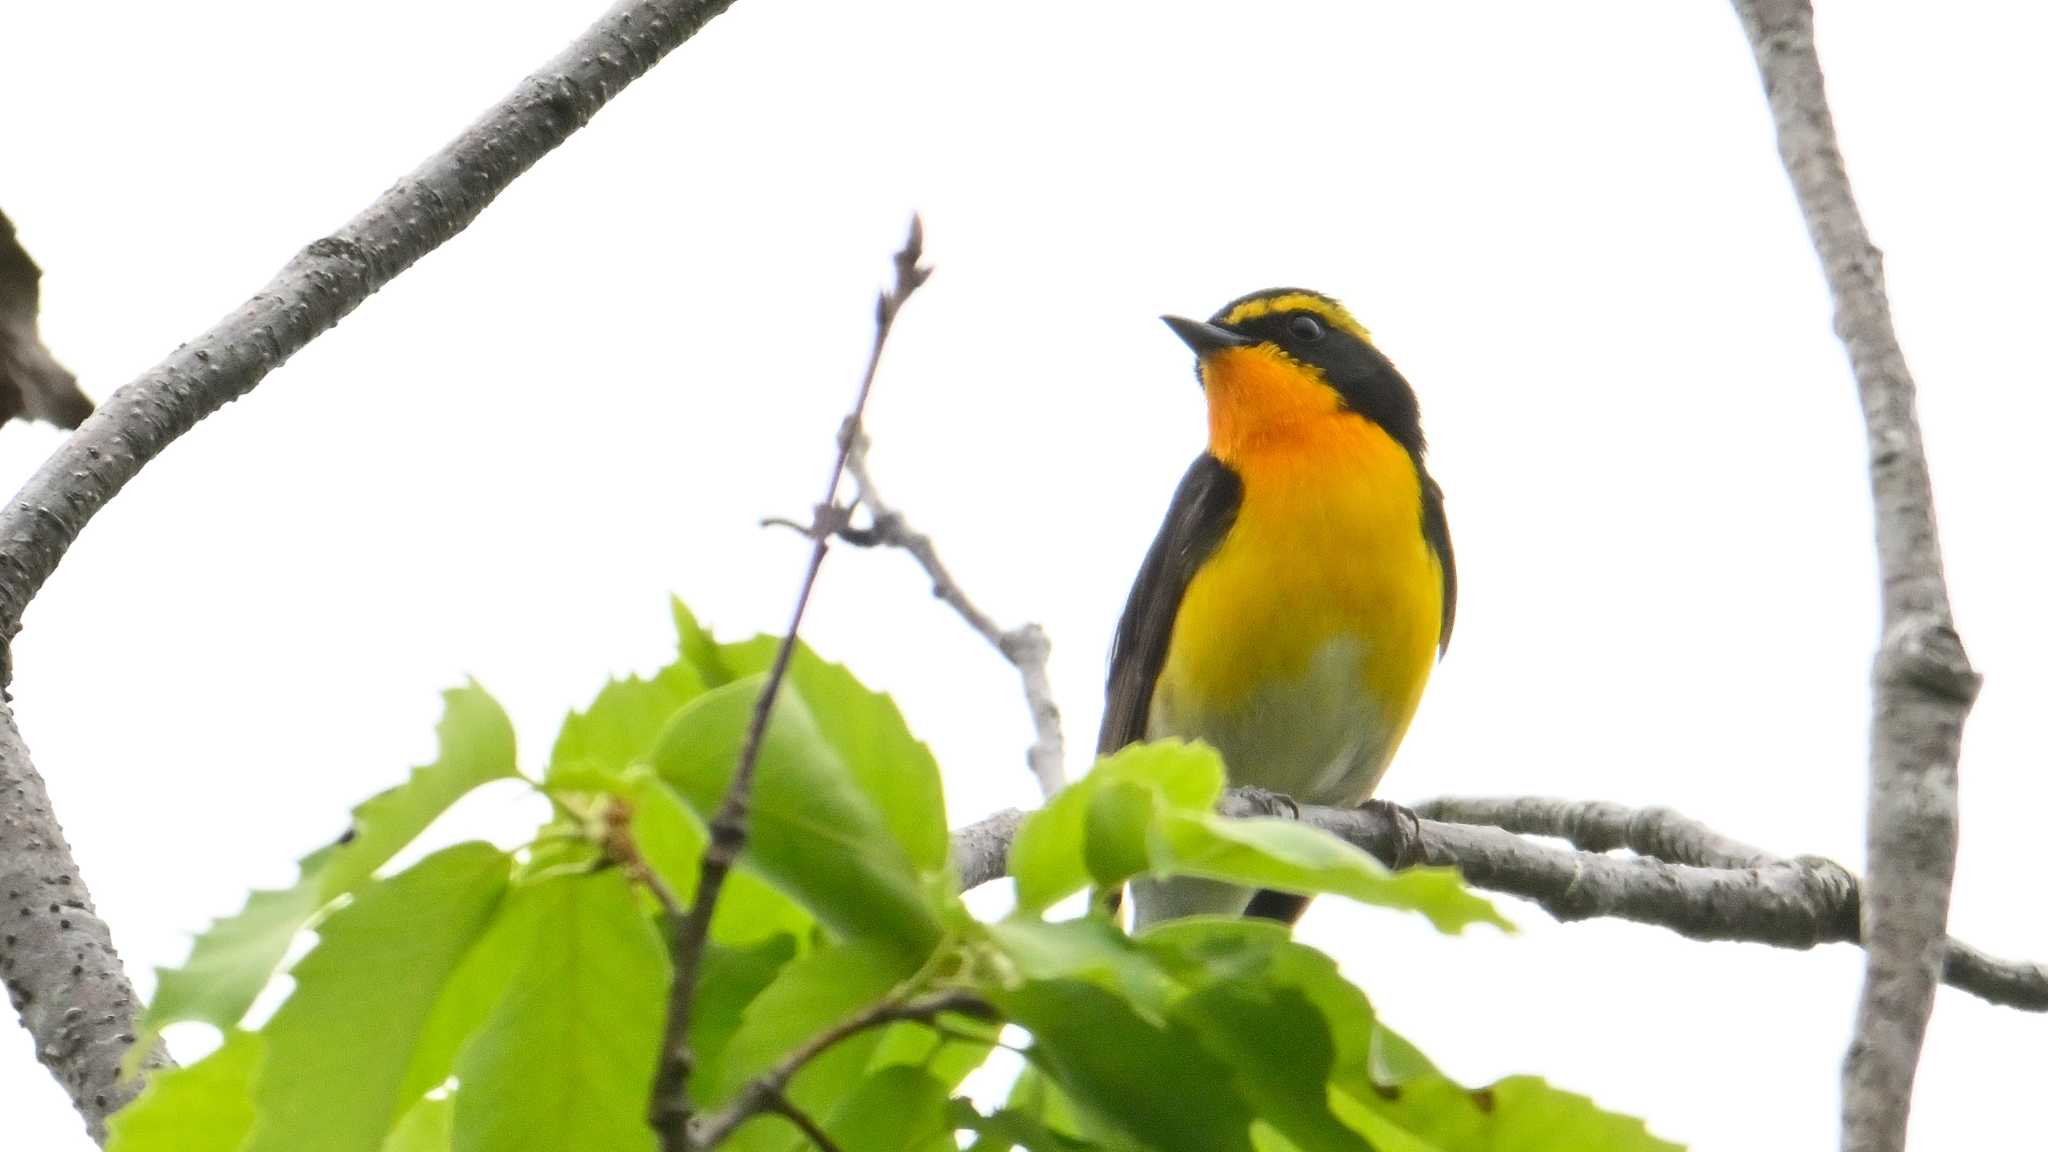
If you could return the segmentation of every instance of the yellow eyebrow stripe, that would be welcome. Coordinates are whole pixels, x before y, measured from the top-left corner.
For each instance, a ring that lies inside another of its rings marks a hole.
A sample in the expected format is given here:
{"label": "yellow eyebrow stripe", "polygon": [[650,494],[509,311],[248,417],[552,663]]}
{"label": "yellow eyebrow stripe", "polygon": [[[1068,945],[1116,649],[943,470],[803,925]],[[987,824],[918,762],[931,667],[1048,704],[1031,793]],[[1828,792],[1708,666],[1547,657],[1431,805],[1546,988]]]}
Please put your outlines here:
{"label": "yellow eyebrow stripe", "polygon": [[1270,314],[1301,311],[1315,314],[1334,327],[1344,330],[1368,343],[1372,340],[1370,332],[1335,301],[1322,296],[1303,292],[1292,292],[1254,298],[1243,302],[1229,312],[1220,323],[1232,325]]}

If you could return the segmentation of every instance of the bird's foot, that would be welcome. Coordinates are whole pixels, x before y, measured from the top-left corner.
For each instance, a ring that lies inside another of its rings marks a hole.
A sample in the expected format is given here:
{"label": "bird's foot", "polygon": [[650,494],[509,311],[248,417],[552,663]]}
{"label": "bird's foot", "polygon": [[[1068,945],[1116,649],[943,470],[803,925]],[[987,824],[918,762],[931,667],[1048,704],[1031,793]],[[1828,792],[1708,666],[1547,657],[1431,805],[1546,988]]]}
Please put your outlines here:
{"label": "bird's foot", "polygon": [[1300,806],[1291,796],[1258,786],[1243,786],[1236,790],[1246,803],[1261,815],[1277,817],[1283,815],[1290,819],[1300,819]]}

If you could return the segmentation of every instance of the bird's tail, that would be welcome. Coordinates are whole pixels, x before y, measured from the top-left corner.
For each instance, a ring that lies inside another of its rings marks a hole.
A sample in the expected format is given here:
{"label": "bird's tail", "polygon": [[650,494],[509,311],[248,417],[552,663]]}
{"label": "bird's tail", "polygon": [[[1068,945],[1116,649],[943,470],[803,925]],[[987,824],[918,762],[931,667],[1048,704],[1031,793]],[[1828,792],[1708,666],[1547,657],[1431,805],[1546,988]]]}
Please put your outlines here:
{"label": "bird's tail", "polygon": [[1252,889],[1215,881],[1186,877],[1163,879],[1141,877],[1133,880],[1130,886],[1133,908],[1133,931],[1137,932],[1164,921],[1198,915],[1236,916],[1243,913],[1255,893]]}

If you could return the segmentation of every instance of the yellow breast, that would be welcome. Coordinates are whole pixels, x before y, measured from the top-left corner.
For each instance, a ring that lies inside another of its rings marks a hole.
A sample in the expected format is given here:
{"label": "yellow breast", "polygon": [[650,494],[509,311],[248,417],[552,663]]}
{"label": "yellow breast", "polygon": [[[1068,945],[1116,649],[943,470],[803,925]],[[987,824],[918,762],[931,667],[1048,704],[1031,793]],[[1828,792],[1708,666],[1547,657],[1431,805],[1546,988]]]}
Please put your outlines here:
{"label": "yellow breast", "polygon": [[1321,804],[1356,801],[1375,783],[1414,714],[1436,656],[1443,605],[1443,570],[1422,533],[1420,480],[1412,457],[1376,425],[1338,407],[1326,388],[1305,380],[1300,387],[1253,360],[1231,372],[1210,374],[1211,452],[1238,474],[1244,488],[1231,531],[1190,582],[1180,606],[1155,696],[1154,727],[1159,733],[1206,738],[1221,747],[1236,783],[1259,783]]}

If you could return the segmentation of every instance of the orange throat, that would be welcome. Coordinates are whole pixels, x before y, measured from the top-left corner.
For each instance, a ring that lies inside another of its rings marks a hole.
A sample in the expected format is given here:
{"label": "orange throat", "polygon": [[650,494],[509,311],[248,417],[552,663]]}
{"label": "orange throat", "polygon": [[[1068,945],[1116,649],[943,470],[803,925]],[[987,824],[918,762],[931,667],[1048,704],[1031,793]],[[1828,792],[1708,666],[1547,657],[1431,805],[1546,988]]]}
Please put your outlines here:
{"label": "orange throat", "polygon": [[1324,438],[1336,424],[1351,424],[1335,391],[1323,382],[1318,370],[1299,364],[1268,345],[1219,351],[1204,359],[1200,369],[1208,406],[1210,454],[1239,471],[1253,458],[1313,449],[1313,442]]}

